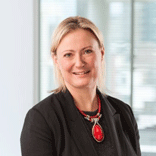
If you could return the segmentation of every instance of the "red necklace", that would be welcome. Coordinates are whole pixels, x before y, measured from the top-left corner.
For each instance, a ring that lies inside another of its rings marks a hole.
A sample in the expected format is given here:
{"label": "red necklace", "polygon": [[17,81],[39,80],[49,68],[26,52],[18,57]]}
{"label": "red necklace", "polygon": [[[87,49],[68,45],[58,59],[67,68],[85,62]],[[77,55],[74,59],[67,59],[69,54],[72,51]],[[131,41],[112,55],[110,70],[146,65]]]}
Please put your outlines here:
{"label": "red necklace", "polygon": [[83,117],[91,122],[94,122],[94,124],[92,128],[92,135],[94,139],[98,142],[102,142],[104,139],[104,134],[103,130],[101,126],[98,122],[102,115],[101,113],[100,115],[101,107],[101,102],[99,96],[98,97],[98,104],[99,108],[98,106],[98,111],[96,115],[92,116],[90,116],[86,114],[77,107],[81,114],[85,116]]}

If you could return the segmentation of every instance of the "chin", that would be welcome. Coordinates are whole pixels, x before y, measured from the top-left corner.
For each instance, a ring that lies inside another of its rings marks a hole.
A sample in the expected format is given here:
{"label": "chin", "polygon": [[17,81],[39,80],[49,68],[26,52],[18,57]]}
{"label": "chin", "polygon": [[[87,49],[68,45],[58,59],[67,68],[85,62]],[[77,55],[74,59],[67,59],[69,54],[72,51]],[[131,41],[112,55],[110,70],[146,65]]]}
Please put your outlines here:
{"label": "chin", "polygon": [[89,83],[84,83],[74,84],[74,82],[72,86],[76,88],[82,89],[85,88],[89,88],[96,85],[95,83],[91,83],[87,82]]}

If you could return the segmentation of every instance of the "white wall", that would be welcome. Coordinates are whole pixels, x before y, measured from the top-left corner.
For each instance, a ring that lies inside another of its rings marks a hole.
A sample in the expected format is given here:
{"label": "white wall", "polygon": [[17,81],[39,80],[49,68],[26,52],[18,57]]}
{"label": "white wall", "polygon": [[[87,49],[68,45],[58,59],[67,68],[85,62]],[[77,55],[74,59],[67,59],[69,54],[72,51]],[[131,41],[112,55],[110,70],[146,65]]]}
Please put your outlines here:
{"label": "white wall", "polygon": [[0,2],[0,156],[21,156],[20,145],[20,135],[23,124],[24,118],[26,113],[33,105],[33,0],[5,0]]}

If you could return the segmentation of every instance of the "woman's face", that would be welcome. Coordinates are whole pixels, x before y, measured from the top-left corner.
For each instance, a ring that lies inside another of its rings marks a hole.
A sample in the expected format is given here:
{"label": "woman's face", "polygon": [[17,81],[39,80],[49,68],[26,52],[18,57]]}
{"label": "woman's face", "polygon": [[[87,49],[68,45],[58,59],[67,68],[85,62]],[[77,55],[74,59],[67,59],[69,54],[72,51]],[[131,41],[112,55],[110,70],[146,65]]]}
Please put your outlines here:
{"label": "woman's face", "polygon": [[57,49],[57,55],[53,58],[63,77],[65,84],[67,88],[78,88],[95,87],[97,82],[98,76],[100,70],[103,54],[104,56],[104,50],[100,48],[96,38],[90,31],[82,29],[78,29],[71,32],[64,36],[59,45]]}

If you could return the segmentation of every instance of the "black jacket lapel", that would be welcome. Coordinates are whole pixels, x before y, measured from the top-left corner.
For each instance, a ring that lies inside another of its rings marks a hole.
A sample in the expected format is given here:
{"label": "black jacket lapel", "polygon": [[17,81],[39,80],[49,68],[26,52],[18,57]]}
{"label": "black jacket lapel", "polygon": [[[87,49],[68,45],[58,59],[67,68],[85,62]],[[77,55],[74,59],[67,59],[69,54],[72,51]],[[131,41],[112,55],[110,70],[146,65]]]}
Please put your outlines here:
{"label": "black jacket lapel", "polygon": [[94,147],[91,139],[88,133],[86,128],[85,127],[84,122],[81,116],[74,103],[72,96],[68,90],[67,89],[65,93],[62,93],[62,98],[60,98],[64,104],[63,106],[64,106],[65,113],[68,119],[67,120],[68,122],[71,135],[71,138],[72,136],[82,156],[87,156],[85,155],[94,156],[98,156]]}
{"label": "black jacket lapel", "polygon": [[101,113],[105,114],[105,115],[107,119],[107,123],[110,130],[111,138],[112,142],[113,141],[116,152],[116,156],[121,156],[125,154],[123,154],[124,152],[124,144],[122,134],[120,134],[122,131],[122,129],[120,121],[120,114],[118,114],[114,108],[113,108],[109,102],[106,97],[108,96],[103,95],[97,90],[98,93],[100,97],[102,104],[102,110],[103,112]]}
{"label": "black jacket lapel", "polygon": [[131,155],[136,156],[136,153],[134,151],[127,138],[122,127],[120,113],[116,111],[109,101],[107,100],[107,96],[103,95],[99,92],[98,94],[101,96],[102,106],[102,110],[105,115],[107,118],[108,124],[113,142],[114,142],[114,146],[116,151],[116,156],[133,156]]}

